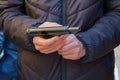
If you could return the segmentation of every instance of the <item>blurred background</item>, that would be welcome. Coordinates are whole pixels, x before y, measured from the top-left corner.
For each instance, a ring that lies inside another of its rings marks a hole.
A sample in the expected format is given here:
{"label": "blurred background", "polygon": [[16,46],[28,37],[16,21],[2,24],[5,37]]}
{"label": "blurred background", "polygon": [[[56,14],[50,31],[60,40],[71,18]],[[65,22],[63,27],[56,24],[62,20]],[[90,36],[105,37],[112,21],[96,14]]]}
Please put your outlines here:
{"label": "blurred background", "polygon": [[116,79],[114,80],[120,80],[120,45],[116,48],[115,49],[115,56],[116,64],[115,71],[115,75]]}

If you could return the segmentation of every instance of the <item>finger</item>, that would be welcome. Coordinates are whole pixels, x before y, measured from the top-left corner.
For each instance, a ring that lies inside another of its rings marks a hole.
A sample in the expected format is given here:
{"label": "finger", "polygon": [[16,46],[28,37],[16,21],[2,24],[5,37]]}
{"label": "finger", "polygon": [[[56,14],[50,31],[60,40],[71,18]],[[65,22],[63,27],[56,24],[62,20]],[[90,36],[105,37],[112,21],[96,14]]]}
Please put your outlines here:
{"label": "finger", "polygon": [[40,27],[48,27],[57,26],[61,26],[61,25],[55,22],[46,22],[39,26]]}
{"label": "finger", "polygon": [[35,49],[39,51],[46,49],[42,46],[35,45]]}
{"label": "finger", "polygon": [[41,52],[45,53],[49,53],[57,51],[61,48],[62,45],[63,47],[63,43],[61,43],[62,41],[63,40],[56,42],[52,45],[51,46],[40,50]]}
{"label": "finger", "polygon": [[73,43],[75,41],[75,37],[72,36],[74,35],[69,34],[71,35],[65,35],[61,36],[64,40],[64,45],[67,45]]}
{"label": "finger", "polygon": [[80,59],[80,57],[76,55],[72,54],[73,55],[64,55],[63,57],[63,55],[61,56],[65,59],[76,60]]}
{"label": "finger", "polygon": [[59,39],[58,36],[56,36],[49,39],[45,39],[40,37],[35,37],[33,40],[33,42],[35,45],[47,47],[55,42]]}
{"label": "finger", "polygon": [[78,47],[70,49],[67,51],[62,52],[58,51],[60,55],[64,56],[69,55],[76,54],[80,53],[80,48]]}
{"label": "finger", "polygon": [[40,50],[40,52],[47,54],[49,54],[55,52],[57,50],[52,50],[54,49],[50,50]]}
{"label": "finger", "polygon": [[76,48],[76,47],[80,48],[80,44],[76,41],[77,42],[73,42],[69,44],[63,46],[59,51],[62,52],[68,52],[68,51]]}
{"label": "finger", "polygon": [[72,34],[68,34],[70,35],[66,35],[66,40],[68,40],[73,41],[75,38],[76,37]]}
{"label": "finger", "polygon": [[44,38],[40,36],[36,36],[34,37],[33,38],[33,42],[35,45],[39,45],[40,44],[39,40],[40,42],[41,38]]}
{"label": "finger", "polygon": [[84,49],[80,50],[79,49],[77,50],[78,49],[74,50],[77,52],[72,52],[71,50],[71,53],[65,54],[63,55],[62,53],[63,58],[67,59],[76,60],[77,60],[85,56],[85,50]]}

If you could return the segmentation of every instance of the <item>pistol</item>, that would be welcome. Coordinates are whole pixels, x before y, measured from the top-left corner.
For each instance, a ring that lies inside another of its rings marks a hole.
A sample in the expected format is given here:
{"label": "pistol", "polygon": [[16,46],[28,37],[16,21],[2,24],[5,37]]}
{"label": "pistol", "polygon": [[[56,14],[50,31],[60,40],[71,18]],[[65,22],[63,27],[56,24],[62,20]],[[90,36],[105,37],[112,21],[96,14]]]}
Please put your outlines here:
{"label": "pistol", "polygon": [[63,26],[54,26],[52,27],[46,27],[32,28],[28,28],[27,31],[27,35],[30,36],[40,36],[38,35],[43,36],[47,38],[48,38],[58,35],[69,34],[73,34],[79,31],[80,31],[79,27],[75,27]]}

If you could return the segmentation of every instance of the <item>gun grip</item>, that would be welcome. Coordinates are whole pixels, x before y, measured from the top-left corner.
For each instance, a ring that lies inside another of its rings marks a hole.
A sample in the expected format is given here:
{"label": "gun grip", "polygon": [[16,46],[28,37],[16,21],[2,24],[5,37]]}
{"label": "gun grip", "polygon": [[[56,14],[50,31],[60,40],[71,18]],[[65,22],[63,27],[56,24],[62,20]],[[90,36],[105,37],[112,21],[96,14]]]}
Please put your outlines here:
{"label": "gun grip", "polygon": [[53,37],[53,35],[42,35],[43,38],[48,39]]}

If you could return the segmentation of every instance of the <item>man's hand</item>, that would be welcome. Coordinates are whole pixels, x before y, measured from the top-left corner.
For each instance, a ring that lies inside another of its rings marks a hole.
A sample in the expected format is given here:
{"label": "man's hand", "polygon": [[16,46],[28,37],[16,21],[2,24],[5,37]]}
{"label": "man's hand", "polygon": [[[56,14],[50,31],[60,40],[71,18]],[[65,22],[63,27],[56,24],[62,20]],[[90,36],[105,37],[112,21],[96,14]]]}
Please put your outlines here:
{"label": "man's hand", "polygon": [[[56,51],[60,48],[61,48],[63,40],[62,41],[62,37],[58,36],[55,36],[51,38],[47,39],[43,38],[45,37],[40,36],[36,36],[34,37],[33,38],[33,43],[36,49],[37,50],[41,52],[42,53],[48,54]],[[40,27],[44,27],[57,26],[62,26],[56,23],[50,22],[46,22],[39,26]]]}
{"label": "man's hand", "polygon": [[62,43],[61,45],[62,41],[62,38],[61,38],[57,36],[47,39],[42,38],[44,37],[37,36],[39,37],[34,37],[33,40],[33,42],[35,46],[36,50],[41,51],[39,52],[47,54],[57,51],[60,47],[61,49]]}
{"label": "man's hand", "polygon": [[[47,39],[45,39],[45,38],[41,36],[37,36],[33,37],[33,43],[36,49],[36,50],[40,51],[40,52],[45,54],[49,54],[53,52],[58,51],[59,54],[62,55],[63,58],[73,60],[77,60],[83,57],[84,55],[85,57],[85,50],[82,43],[74,36],[76,35],[70,34],[66,34],[68,35],[55,36],[51,38]],[[57,26],[62,26],[56,23],[46,22],[41,25],[40,26],[40,27],[44,27]]]}
{"label": "man's hand", "polygon": [[62,35],[65,36],[64,39],[63,43],[64,43],[61,49],[58,50],[58,52],[61,56],[62,55],[63,58],[73,60],[77,60],[83,57],[84,55],[85,57],[85,50],[82,43],[72,34],[68,35]]}

